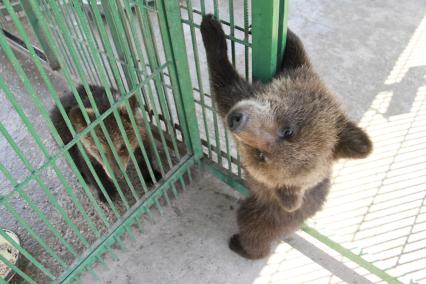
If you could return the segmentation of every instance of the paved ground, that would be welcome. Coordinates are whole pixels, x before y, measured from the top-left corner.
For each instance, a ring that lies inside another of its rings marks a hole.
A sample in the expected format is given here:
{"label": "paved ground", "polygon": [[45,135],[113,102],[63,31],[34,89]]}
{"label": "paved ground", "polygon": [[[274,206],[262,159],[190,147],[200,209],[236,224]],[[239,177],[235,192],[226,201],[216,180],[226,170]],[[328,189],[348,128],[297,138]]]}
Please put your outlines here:
{"label": "paved ground", "polygon": [[[426,4],[424,0],[402,1],[351,1],[311,0],[307,1],[290,1],[289,25],[302,38],[316,68],[328,84],[342,99],[352,117],[368,129],[375,143],[375,153],[366,161],[342,163],[336,166],[333,190],[326,209],[310,223],[354,251],[363,248],[367,258],[405,282],[426,283],[426,227],[425,185],[426,181],[425,125],[426,103]],[[367,280],[352,272],[352,268],[372,281],[378,281],[349,262],[345,266],[340,263],[341,259],[302,233],[287,242],[280,243],[271,259],[254,262],[247,261],[232,254],[226,247],[227,238],[236,231],[235,216],[237,200],[222,183],[207,175],[202,175],[187,192],[151,224],[147,224],[146,233],[133,242],[129,240],[129,252],[116,251],[120,258],[118,262],[106,257],[109,268],[95,267],[103,283],[334,283],[338,282],[363,283]],[[43,163],[44,159],[11,107],[0,92],[1,111],[0,118],[35,168]],[[36,127],[49,150],[55,149],[54,143],[9,63],[0,50],[0,72]],[[27,187],[26,191],[54,225],[73,246],[81,248],[81,244],[48,202],[46,197],[34,183]],[[70,259],[69,254],[20,198],[13,198],[11,204],[63,258]],[[81,216],[63,192],[53,171],[49,169],[42,176],[60,204],[88,237],[93,239]],[[21,235],[25,248],[42,259],[44,251],[2,206],[0,225],[18,231]],[[22,164],[18,163],[4,139],[0,137],[0,161],[5,164],[18,180],[29,173]],[[40,77],[26,58],[19,55],[21,63],[47,108],[52,105]],[[79,195],[79,187],[62,160],[58,165],[63,170],[74,191]],[[1,175],[0,180],[0,194],[7,194],[12,187]],[[63,82],[51,75],[57,91],[63,90]],[[25,266],[25,271],[38,278],[33,266]],[[55,271],[60,268],[46,261],[46,265]],[[91,215],[90,205],[78,196]],[[83,282],[97,282],[87,275]],[[236,4],[237,15],[241,15],[241,5]],[[224,7],[228,1],[219,1]]]}

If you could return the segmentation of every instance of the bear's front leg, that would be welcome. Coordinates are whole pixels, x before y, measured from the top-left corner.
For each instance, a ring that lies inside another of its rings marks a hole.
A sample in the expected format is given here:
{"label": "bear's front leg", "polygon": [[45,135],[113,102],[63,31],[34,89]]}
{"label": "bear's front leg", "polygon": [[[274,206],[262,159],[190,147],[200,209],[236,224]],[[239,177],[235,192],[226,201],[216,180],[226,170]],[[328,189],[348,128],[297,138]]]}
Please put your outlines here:
{"label": "bear's front leg", "polygon": [[280,223],[280,216],[283,212],[278,206],[273,204],[265,205],[258,201],[254,195],[245,200],[240,208],[239,208],[237,216],[239,229],[239,233],[232,236],[229,243],[229,248],[241,256],[250,259],[258,259],[263,258],[269,255],[272,242],[276,240],[281,236],[283,229]]}
{"label": "bear's front leg", "polygon": [[251,97],[253,92],[250,86],[246,81],[242,79],[228,59],[226,37],[219,21],[216,20],[213,15],[207,15],[203,17],[201,25],[201,32],[206,52],[207,61],[210,75],[210,85],[214,96],[214,100],[220,115],[224,118],[232,107],[238,102],[244,99]]}

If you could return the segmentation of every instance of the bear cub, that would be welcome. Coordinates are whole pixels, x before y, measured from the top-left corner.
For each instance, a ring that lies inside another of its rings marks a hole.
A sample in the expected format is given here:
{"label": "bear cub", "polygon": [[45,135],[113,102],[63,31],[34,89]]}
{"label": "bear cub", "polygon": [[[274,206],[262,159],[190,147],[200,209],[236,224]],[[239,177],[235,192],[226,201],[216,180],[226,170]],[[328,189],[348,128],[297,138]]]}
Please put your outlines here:
{"label": "bear cub", "polygon": [[300,40],[292,31],[288,30],[284,59],[277,74],[269,84],[256,83],[250,84],[238,74],[228,59],[226,39],[220,23],[210,14],[202,19],[201,31],[206,53],[213,99],[217,110],[233,136],[241,156],[241,162],[244,169],[246,183],[252,195],[244,200],[237,214],[239,232],[231,237],[229,247],[241,256],[252,259],[264,258],[269,254],[272,242],[290,235],[297,230],[302,223],[321,209],[330,188],[330,178],[333,161],[342,158],[364,158],[372,151],[372,144],[367,134],[347,117],[337,99],[327,88],[313,69]]}
{"label": "bear cub", "polygon": [[[117,192],[106,165],[90,132],[81,137],[80,141],[91,162],[95,171],[105,190],[109,197],[113,198]],[[130,118],[125,105],[120,105],[117,109],[130,144],[131,150],[134,154],[141,172],[145,181],[149,184],[153,182],[147,170],[147,166],[143,157],[142,152],[139,146],[136,134],[132,126]],[[119,126],[112,112],[103,121],[111,139],[113,145],[125,171],[130,159],[130,155],[120,131]],[[86,121],[72,93],[68,93],[61,97],[61,103],[70,120],[72,125],[77,133],[82,132],[87,126]],[[77,145],[73,145],[69,150],[70,155],[86,182],[98,190],[100,200],[106,202],[106,197],[102,192],[96,182],[95,178],[90,171]],[[123,175],[111,149],[103,132],[99,124],[93,129],[103,149],[107,161],[116,179],[120,179]],[[144,126],[141,111],[138,107],[136,98],[133,96],[129,99],[129,103],[140,133],[145,149],[151,160],[153,156]],[[51,112],[51,119],[65,145],[71,141],[73,137],[62,116],[58,108],[56,106]],[[103,87],[90,85],[89,87],[97,107],[101,115],[110,108],[110,104],[108,100],[107,93]],[[82,101],[91,122],[96,119],[95,113],[91,106],[87,93],[83,86],[78,86],[77,91]],[[157,182],[161,178],[161,174],[153,169],[154,175]],[[110,90],[115,100],[120,98],[116,90]]]}

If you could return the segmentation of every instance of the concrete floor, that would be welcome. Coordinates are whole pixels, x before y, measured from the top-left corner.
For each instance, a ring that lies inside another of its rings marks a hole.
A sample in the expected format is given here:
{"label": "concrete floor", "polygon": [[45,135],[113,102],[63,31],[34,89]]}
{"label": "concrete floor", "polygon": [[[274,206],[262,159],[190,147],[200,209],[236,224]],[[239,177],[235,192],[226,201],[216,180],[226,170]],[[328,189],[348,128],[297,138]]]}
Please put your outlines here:
{"label": "concrete floor", "polygon": [[100,279],[95,279],[89,274],[84,275],[82,279],[83,283],[228,283],[339,283],[343,282],[354,283],[369,283],[368,279],[360,275],[313,245],[307,235],[296,236],[286,242],[280,242],[269,259],[254,261],[243,259],[228,249],[227,244],[228,238],[237,230],[235,215],[239,200],[233,190],[209,174],[199,173],[190,190],[186,192],[160,215],[156,214],[153,222],[146,222],[144,226],[145,234],[138,234],[136,240],[124,239],[127,246],[127,251],[117,250],[113,251],[120,260],[113,260],[108,253],[104,259],[108,267],[96,264],[95,271]]}
{"label": "concrete floor", "polygon": [[[352,118],[367,128],[375,143],[375,151],[369,159],[358,162],[343,162],[336,166],[333,190],[326,208],[312,220],[311,224],[347,247],[356,250],[364,247],[365,257],[393,275],[400,276],[404,283],[426,283],[426,212],[425,197],[426,171],[425,123],[426,105],[426,4],[425,0],[399,1],[349,1],[312,0],[308,1],[290,1],[289,26],[302,38],[315,67],[330,87],[340,96]],[[200,172],[192,187],[153,223],[146,224],[146,233],[138,236],[136,241],[127,240],[129,251],[117,251],[119,262],[105,256],[109,269],[94,267],[101,281],[84,274],[83,282],[106,283],[354,283],[379,282],[376,278],[330,251],[305,234],[300,233],[290,240],[279,244],[271,258],[254,262],[239,258],[227,249],[227,239],[236,231],[235,216],[238,195],[233,194],[223,183]],[[36,169],[45,160],[11,106],[0,91],[1,120]],[[0,73],[23,106],[49,150],[56,149],[55,143],[4,55],[0,50]],[[82,251],[82,245],[34,182],[25,189],[52,223],[78,251]],[[54,272],[60,269],[5,209],[0,207],[0,226],[17,231],[21,236],[24,247],[37,256]],[[61,243],[53,236],[20,198],[12,198],[11,204],[61,257],[71,259]],[[50,167],[42,176],[52,193],[90,241],[95,239],[66,195]],[[29,173],[0,136],[0,160],[19,180]],[[47,108],[53,104],[46,89],[34,67],[26,57],[17,53],[21,63]],[[62,160],[58,165],[88,212],[92,214],[93,209],[81,193],[78,184]],[[31,265],[23,264],[24,270],[43,284],[46,280]],[[0,194],[7,194],[13,187],[0,175]],[[57,91],[65,90],[63,80],[50,73]],[[237,15],[241,15],[241,5],[236,3]],[[228,1],[219,1],[223,8]],[[202,79],[207,84],[206,73]]]}

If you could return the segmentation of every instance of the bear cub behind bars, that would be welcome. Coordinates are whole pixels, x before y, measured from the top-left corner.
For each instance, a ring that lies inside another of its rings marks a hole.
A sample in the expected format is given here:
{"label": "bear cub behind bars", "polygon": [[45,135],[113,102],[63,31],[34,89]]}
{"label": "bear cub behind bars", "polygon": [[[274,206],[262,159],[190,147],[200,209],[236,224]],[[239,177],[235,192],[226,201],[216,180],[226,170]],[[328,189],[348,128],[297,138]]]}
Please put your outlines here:
{"label": "bear cub behind bars", "polygon": [[[145,181],[150,184],[153,181],[147,170],[147,166],[140,148],[135,130],[133,128],[129,114],[124,104],[117,107],[117,110],[129,143],[129,148],[126,147],[124,138],[121,134],[117,121],[112,113],[105,117],[103,122],[110,138],[111,145],[115,148],[118,159],[116,159],[105,134],[98,124],[93,129],[98,139],[103,151],[106,160],[104,160],[90,132],[81,137],[80,141],[98,177],[108,196],[112,198],[116,195],[117,190],[112,180],[112,175],[117,179],[121,179],[123,175],[118,161],[120,161],[122,168],[126,170],[130,160],[131,156],[129,151],[133,152],[139,168]],[[71,123],[77,133],[79,133],[86,129],[87,124],[82,112],[79,107],[76,99],[72,93],[66,93],[61,99],[61,103],[66,113],[69,117]],[[100,188],[84,159],[82,154],[75,144],[69,150],[70,155],[86,182],[91,186],[97,189],[100,200],[104,202],[107,200]],[[149,159],[153,160],[153,156],[151,148],[148,142],[146,129],[143,125],[143,121],[141,111],[137,104],[136,96],[132,96],[129,100],[130,108],[133,115]],[[65,145],[74,138],[58,108],[56,106],[51,112],[51,118],[53,123]],[[98,86],[90,85],[89,88],[100,114],[101,115],[111,107],[107,95],[105,88]],[[83,86],[79,86],[76,91],[82,100],[86,112],[92,124],[96,117],[95,113],[90,103],[89,96]],[[119,94],[114,90],[110,90],[115,101],[119,98]],[[161,179],[161,174],[152,169],[156,180]],[[112,171],[108,172],[108,167],[104,161],[108,163]]]}
{"label": "bear cub behind bars", "polygon": [[367,134],[348,118],[342,109],[337,99],[327,88],[313,69],[299,38],[289,29],[284,57],[280,70],[269,84],[249,83],[238,74],[228,59],[225,35],[219,22],[210,14],[202,19],[201,31],[206,52],[210,76],[211,87],[216,108],[233,136],[241,156],[242,165],[245,171],[245,182],[253,195],[244,200],[237,214],[239,233],[232,236],[228,246],[241,256],[252,259],[263,258],[269,254],[272,242],[295,232],[303,222],[321,209],[329,190],[332,165],[335,160],[342,158],[364,158],[372,151],[372,144]]}

